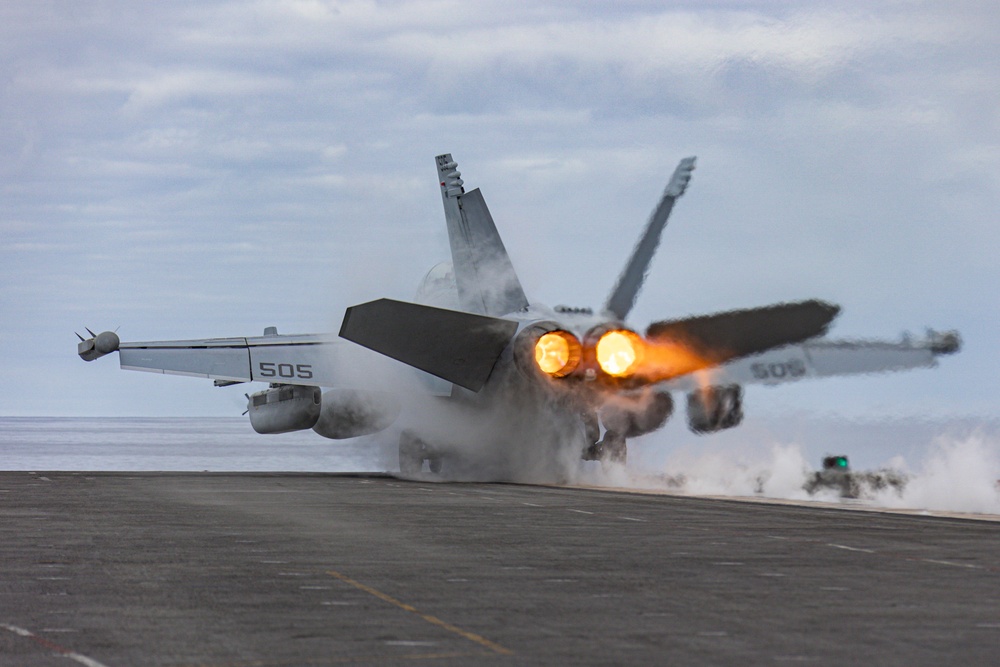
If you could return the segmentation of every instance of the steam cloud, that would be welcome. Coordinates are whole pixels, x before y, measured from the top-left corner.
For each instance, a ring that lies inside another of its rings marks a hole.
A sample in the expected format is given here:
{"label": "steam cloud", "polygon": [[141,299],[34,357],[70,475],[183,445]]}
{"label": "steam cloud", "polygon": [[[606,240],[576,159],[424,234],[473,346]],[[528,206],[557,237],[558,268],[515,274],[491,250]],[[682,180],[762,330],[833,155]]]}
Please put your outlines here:
{"label": "steam cloud", "polygon": [[688,495],[749,496],[783,499],[840,502],[890,508],[1000,514],[1000,437],[989,428],[979,428],[967,433],[932,436],[927,443],[904,447],[905,453],[893,455],[877,466],[851,466],[856,473],[890,469],[905,477],[906,483],[901,490],[890,487],[877,490],[863,488],[860,499],[841,499],[838,489],[822,489],[812,496],[802,487],[820,465],[819,457],[809,455],[805,444],[747,437],[742,443],[733,440],[721,446],[671,448],[660,438],[645,447],[659,451],[659,461],[651,462],[650,450],[624,468],[606,470],[598,466],[586,466],[576,480],[585,484],[665,491]]}
{"label": "steam cloud", "polygon": [[[416,401],[407,420],[430,442],[450,442],[452,455],[440,479],[447,481],[496,481],[567,484],[655,490],[687,495],[736,496],[845,503],[890,508],[1000,514],[1000,423],[959,418],[934,422],[908,419],[855,422],[842,418],[795,416],[776,419],[748,418],[741,427],[709,436],[694,436],[687,432],[682,417],[676,414],[663,430],[629,441],[629,464],[608,466],[579,460],[585,437],[577,418],[556,404],[540,409],[541,396],[508,391],[491,409],[451,404],[435,399]],[[823,455],[848,454],[854,475],[890,471],[906,482],[900,487],[876,488],[862,481],[859,498],[842,498],[839,488],[822,488],[810,494],[804,487],[820,466]],[[383,460],[393,469],[389,451]]]}

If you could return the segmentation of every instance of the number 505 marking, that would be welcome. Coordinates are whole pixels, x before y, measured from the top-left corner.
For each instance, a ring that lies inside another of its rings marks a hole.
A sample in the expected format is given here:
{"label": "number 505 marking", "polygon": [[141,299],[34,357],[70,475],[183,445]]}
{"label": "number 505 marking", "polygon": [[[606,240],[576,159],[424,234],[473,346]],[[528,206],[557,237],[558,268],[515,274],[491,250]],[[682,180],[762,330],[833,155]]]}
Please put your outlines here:
{"label": "number 505 marking", "polygon": [[806,366],[801,360],[793,359],[785,363],[780,362],[767,364],[763,363],[755,363],[751,366],[751,370],[755,378],[761,380],[773,379],[778,380],[788,377],[793,378],[798,378],[806,375]]}
{"label": "number 505 marking", "polygon": [[277,377],[287,379],[313,379],[312,364],[296,364],[296,365],[285,363],[261,362],[258,364],[260,377],[265,378],[270,378]]}

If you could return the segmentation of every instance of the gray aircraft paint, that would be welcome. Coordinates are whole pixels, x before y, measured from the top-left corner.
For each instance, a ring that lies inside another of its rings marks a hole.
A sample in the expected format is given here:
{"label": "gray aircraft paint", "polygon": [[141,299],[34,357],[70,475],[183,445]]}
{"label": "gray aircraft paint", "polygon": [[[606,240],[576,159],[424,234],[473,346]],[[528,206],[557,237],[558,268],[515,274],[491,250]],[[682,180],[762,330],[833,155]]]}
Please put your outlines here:
{"label": "gray aircraft paint", "polygon": [[528,308],[528,302],[481,192],[477,189],[466,193],[455,162],[449,153],[436,158],[455,275],[461,307],[466,312],[499,317]]}
{"label": "gray aircraft paint", "polygon": [[[222,384],[248,381],[348,388],[367,382],[379,366],[397,374],[401,367],[388,356],[408,364],[409,377],[434,375],[474,391],[488,384],[498,368],[513,363],[508,344],[536,315],[565,321],[570,330],[585,320],[588,327],[600,323],[600,316],[574,315],[533,307],[529,309],[525,294],[479,190],[467,193],[450,153],[436,157],[452,253],[454,278],[462,312],[385,300],[349,308],[341,332],[354,341],[386,355],[374,354],[328,334],[281,336],[272,331],[261,337],[119,343],[121,368],[211,378]],[[710,384],[778,384],[807,378],[901,370],[934,365],[936,355],[955,352],[959,347],[958,335],[929,332],[925,339],[899,341],[835,341],[818,338],[836,313],[836,307],[814,301],[653,323],[648,334],[668,332],[707,346],[721,341],[732,348],[727,362],[705,371],[659,383],[661,389],[689,391]],[[634,251],[607,302],[608,317],[620,320],[631,310],[676,199],[683,193],[694,165],[694,157],[680,162]],[[87,361],[115,352],[109,342],[118,338],[107,333],[81,340],[78,353]],[[413,384],[397,383],[399,391],[412,391]],[[445,395],[440,382],[425,384],[439,388],[435,395]]]}

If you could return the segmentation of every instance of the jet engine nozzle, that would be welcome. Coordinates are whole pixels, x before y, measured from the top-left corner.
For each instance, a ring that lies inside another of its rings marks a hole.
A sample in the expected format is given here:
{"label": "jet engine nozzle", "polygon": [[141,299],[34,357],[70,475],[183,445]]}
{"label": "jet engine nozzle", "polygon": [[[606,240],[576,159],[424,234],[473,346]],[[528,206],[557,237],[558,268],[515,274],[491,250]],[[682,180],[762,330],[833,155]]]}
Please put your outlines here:
{"label": "jet engine nozzle", "polygon": [[78,354],[84,361],[92,361],[113,352],[119,350],[120,340],[119,336],[114,332],[106,331],[86,339],[82,339],[78,346]]}
{"label": "jet engine nozzle", "polygon": [[540,321],[529,325],[518,334],[513,344],[514,362],[524,376],[538,379],[555,378],[564,378],[574,373],[580,365],[583,354],[583,347],[578,337],[552,321]]}
{"label": "jet engine nozzle", "polygon": [[595,349],[596,360],[601,370],[608,375],[617,378],[624,378],[633,375],[640,366],[643,356],[644,342],[638,335],[628,329],[612,329],[601,335],[597,342]]}
{"label": "jet engine nozzle", "polygon": [[536,340],[534,348],[534,357],[538,368],[548,375],[558,378],[567,376],[575,370],[579,364],[582,356],[582,347],[578,338],[570,332],[563,330],[555,330],[543,334]]}

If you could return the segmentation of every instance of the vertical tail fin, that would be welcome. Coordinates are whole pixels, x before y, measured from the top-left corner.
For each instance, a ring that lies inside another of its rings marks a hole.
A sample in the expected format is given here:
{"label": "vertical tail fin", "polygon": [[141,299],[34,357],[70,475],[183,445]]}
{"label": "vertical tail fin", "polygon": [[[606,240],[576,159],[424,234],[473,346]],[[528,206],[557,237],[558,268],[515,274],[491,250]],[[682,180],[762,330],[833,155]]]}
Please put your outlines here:
{"label": "vertical tail fin", "polygon": [[449,153],[436,158],[455,275],[461,307],[468,312],[497,317],[525,309],[528,302],[481,192],[477,189],[467,193],[456,164]]}
{"label": "vertical tail fin", "polygon": [[661,233],[665,226],[675,201],[684,193],[695,166],[696,157],[688,157],[680,161],[667,186],[659,203],[653,212],[642,235],[605,304],[604,311],[620,320],[624,320],[632,308],[648,272],[649,266],[659,244]]}

